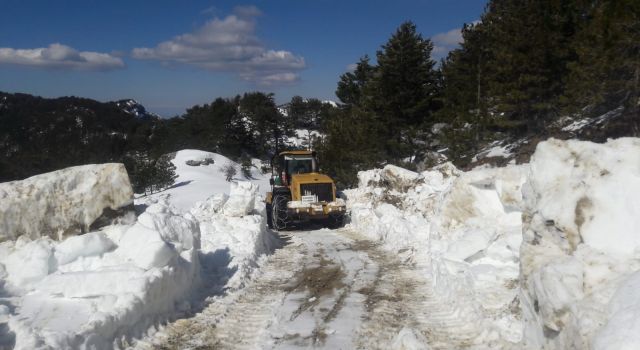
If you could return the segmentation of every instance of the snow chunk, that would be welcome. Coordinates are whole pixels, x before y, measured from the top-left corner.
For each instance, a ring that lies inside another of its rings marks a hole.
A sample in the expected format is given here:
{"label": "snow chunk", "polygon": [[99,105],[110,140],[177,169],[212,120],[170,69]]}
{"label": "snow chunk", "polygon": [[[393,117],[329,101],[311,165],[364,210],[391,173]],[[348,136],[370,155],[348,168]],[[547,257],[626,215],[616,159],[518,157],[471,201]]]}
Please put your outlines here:
{"label": "snow chunk", "polygon": [[394,350],[429,350],[431,349],[428,344],[428,341],[421,333],[407,327],[403,327],[398,334],[394,339],[390,349]]}
{"label": "snow chunk", "polygon": [[223,210],[224,214],[228,216],[237,217],[247,215],[253,210],[255,203],[255,198],[257,191],[257,186],[251,182],[245,181],[231,182],[229,198],[224,205]]}
{"label": "snow chunk", "polygon": [[5,258],[1,260],[5,267],[7,275],[7,281],[17,287],[24,287],[31,283],[37,282],[55,270],[56,264],[52,247],[52,243],[48,240],[44,239],[26,243],[11,253]]}
{"label": "snow chunk", "polygon": [[[197,203],[190,212],[199,222],[201,237],[200,259],[205,274],[211,273],[219,280],[221,275],[229,280],[217,281],[213,280],[209,282],[223,283],[225,288],[236,289],[244,285],[260,256],[272,250],[276,244],[266,227],[263,202],[256,200],[256,185],[240,182],[232,185],[230,196],[216,195],[209,197],[206,201]],[[232,275],[228,276],[225,271],[236,271]]]}
{"label": "snow chunk", "polygon": [[359,171],[357,175],[358,179],[358,185],[360,188],[364,188],[368,186],[375,186],[380,184],[381,178],[380,173],[380,169],[373,169],[375,170]]}
{"label": "snow chunk", "polygon": [[156,267],[161,267],[177,256],[177,253],[169,243],[164,240],[159,232],[150,229],[139,223],[127,231],[120,241],[121,246],[118,248],[117,253],[125,257],[131,261],[137,266],[146,270]]}
{"label": "snow chunk", "polygon": [[191,215],[180,216],[172,212],[166,203],[159,202],[151,206],[138,218],[138,222],[126,231],[119,241],[119,246],[116,252],[131,261],[137,266],[146,270],[156,267],[161,267],[166,265],[183,251],[199,248],[199,227]]}
{"label": "snow chunk", "polygon": [[394,165],[387,165],[382,169],[381,177],[390,187],[399,191],[405,190],[414,185],[420,176],[418,173],[405,169],[399,167]]}
{"label": "snow chunk", "polygon": [[77,166],[35,176],[19,181],[0,183],[0,241],[16,238],[23,235],[32,238],[47,236],[58,239],[84,231],[88,231],[89,226],[102,214],[105,208],[117,209],[132,203],[133,194],[127,173],[123,164],[104,164]]}
{"label": "snow chunk", "polygon": [[97,256],[112,250],[117,246],[102,232],[92,232],[84,235],[71,237],[57,245],[55,249],[55,257],[58,265],[65,265],[81,257]]}
{"label": "snow chunk", "polygon": [[484,250],[489,246],[491,241],[495,238],[496,234],[495,230],[489,230],[478,229],[466,231],[463,237],[457,240],[450,245],[446,254],[446,257],[450,259],[465,260]]}

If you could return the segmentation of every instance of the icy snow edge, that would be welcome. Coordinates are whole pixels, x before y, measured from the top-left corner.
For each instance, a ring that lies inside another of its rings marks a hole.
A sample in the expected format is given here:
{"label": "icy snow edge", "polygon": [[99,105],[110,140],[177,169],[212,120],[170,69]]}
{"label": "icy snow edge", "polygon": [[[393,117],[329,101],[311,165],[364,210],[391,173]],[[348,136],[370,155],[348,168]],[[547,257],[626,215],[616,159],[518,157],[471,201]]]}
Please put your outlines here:
{"label": "icy snow edge", "polygon": [[0,241],[11,240],[23,235],[33,239],[44,236],[59,240],[71,234],[88,231],[89,227],[103,212],[104,208],[117,209],[132,203],[133,195],[128,175],[123,164],[110,163],[106,164],[83,165],[34,176],[24,180],[4,183],[0,183]]}

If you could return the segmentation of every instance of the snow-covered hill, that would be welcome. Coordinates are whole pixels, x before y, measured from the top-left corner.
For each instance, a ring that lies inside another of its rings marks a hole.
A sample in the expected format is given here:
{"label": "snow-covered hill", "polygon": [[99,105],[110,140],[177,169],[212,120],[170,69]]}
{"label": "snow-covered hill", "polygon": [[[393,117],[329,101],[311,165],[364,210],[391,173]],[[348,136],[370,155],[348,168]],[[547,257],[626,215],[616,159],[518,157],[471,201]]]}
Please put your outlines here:
{"label": "snow-covered hill", "polygon": [[[233,181],[249,181],[256,184],[259,194],[265,194],[269,189],[269,181],[270,173],[264,175],[261,170],[261,164],[259,160],[254,160],[250,178],[246,178],[242,173],[241,165],[220,154],[196,150],[182,150],[177,152],[171,161],[176,167],[177,178],[174,185],[164,191],[148,196],[138,196],[135,203],[143,204],[161,197],[167,197],[170,204],[182,212],[188,212],[197,202],[205,200],[213,194],[229,193],[230,183],[225,180],[224,168],[229,165],[235,167],[237,173],[234,177]],[[209,158],[213,163],[194,166],[186,164],[190,161],[203,162]]]}

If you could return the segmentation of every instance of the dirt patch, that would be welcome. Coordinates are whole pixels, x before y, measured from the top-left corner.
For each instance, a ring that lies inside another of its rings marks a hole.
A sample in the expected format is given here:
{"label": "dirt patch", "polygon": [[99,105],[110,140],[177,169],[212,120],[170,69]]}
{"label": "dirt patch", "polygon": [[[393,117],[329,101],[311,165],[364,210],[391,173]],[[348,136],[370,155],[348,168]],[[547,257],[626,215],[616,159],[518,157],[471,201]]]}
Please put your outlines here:
{"label": "dirt patch", "polygon": [[367,240],[358,240],[351,244],[351,249],[355,251],[368,251],[376,247],[377,245],[375,242]]}
{"label": "dirt patch", "polygon": [[584,223],[586,218],[586,210],[590,209],[593,205],[592,201],[588,198],[588,197],[584,196],[583,197],[579,199],[576,205],[575,210],[575,223],[578,229],[579,231]]}
{"label": "dirt patch", "polygon": [[580,198],[576,204],[575,211],[575,222],[577,229],[577,233],[570,232],[567,234],[569,242],[573,251],[575,250],[578,244],[582,242],[581,229],[583,225],[587,219],[592,219],[592,217],[587,217],[588,213],[593,206],[593,203],[588,197],[584,196]]}
{"label": "dirt patch", "polygon": [[[284,288],[285,292],[290,293],[295,291],[299,292],[303,291],[307,291],[308,295],[305,301],[299,305],[298,309],[291,315],[291,320],[295,319],[303,312],[315,306],[319,303],[321,296],[333,293],[334,290],[341,289],[345,287],[343,279],[346,275],[340,266],[334,265],[322,256],[318,266],[303,269],[299,274],[295,284],[291,286]],[[335,317],[341,305],[337,305],[338,310],[331,310],[326,317]]]}
{"label": "dirt patch", "polygon": [[311,297],[317,297],[331,293],[334,289],[338,289],[344,287],[343,279],[345,275],[340,266],[334,265],[329,265],[329,261],[323,258],[320,262],[320,265],[316,267],[307,268],[301,271],[295,285],[285,288],[285,291],[288,292],[308,290]]}
{"label": "dirt patch", "polygon": [[311,335],[304,337],[297,333],[292,335],[285,335],[279,343],[283,343],[282,341],[290,342],[298,347],[304,348],[308,348],[310,344],[314,346],[320,345],[320,346],[324,344],[328,336],[324,328],[317,328],[313,330]]}

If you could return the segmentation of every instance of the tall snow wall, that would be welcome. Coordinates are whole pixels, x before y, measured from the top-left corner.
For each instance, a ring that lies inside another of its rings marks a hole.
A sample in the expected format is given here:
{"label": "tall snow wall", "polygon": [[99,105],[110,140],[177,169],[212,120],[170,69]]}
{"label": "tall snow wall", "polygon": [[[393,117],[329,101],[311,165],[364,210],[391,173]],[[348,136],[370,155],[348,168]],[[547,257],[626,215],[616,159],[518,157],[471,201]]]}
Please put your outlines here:
{"label": "tall snow wall", "polygon": [[632,274],[640,268],[640,139],[622,138],[602,144],[578,141],[549,140],[539,144],[531,160],[528,180],[523,189],[525,204],[523,215],[523,241],[521,247],[520,265],[521,302],[524,324],[524,347],[530,349],[637,349],[640,339],[640,292],[631,286],[640,285],[640,276]]}
{"label": "tall snow wall", "polygon": [[23,235],[33,239],[44,236],[59,240],[68,235],[83,231],[88,231],[89,226],[102,215],[105,208],[117,209],[132,203],[133,193],[127,172],[123,164],[110,163],[102,164],[77,166],[35,176],[19,181],[0,183],[0,242],[14,239]]}

